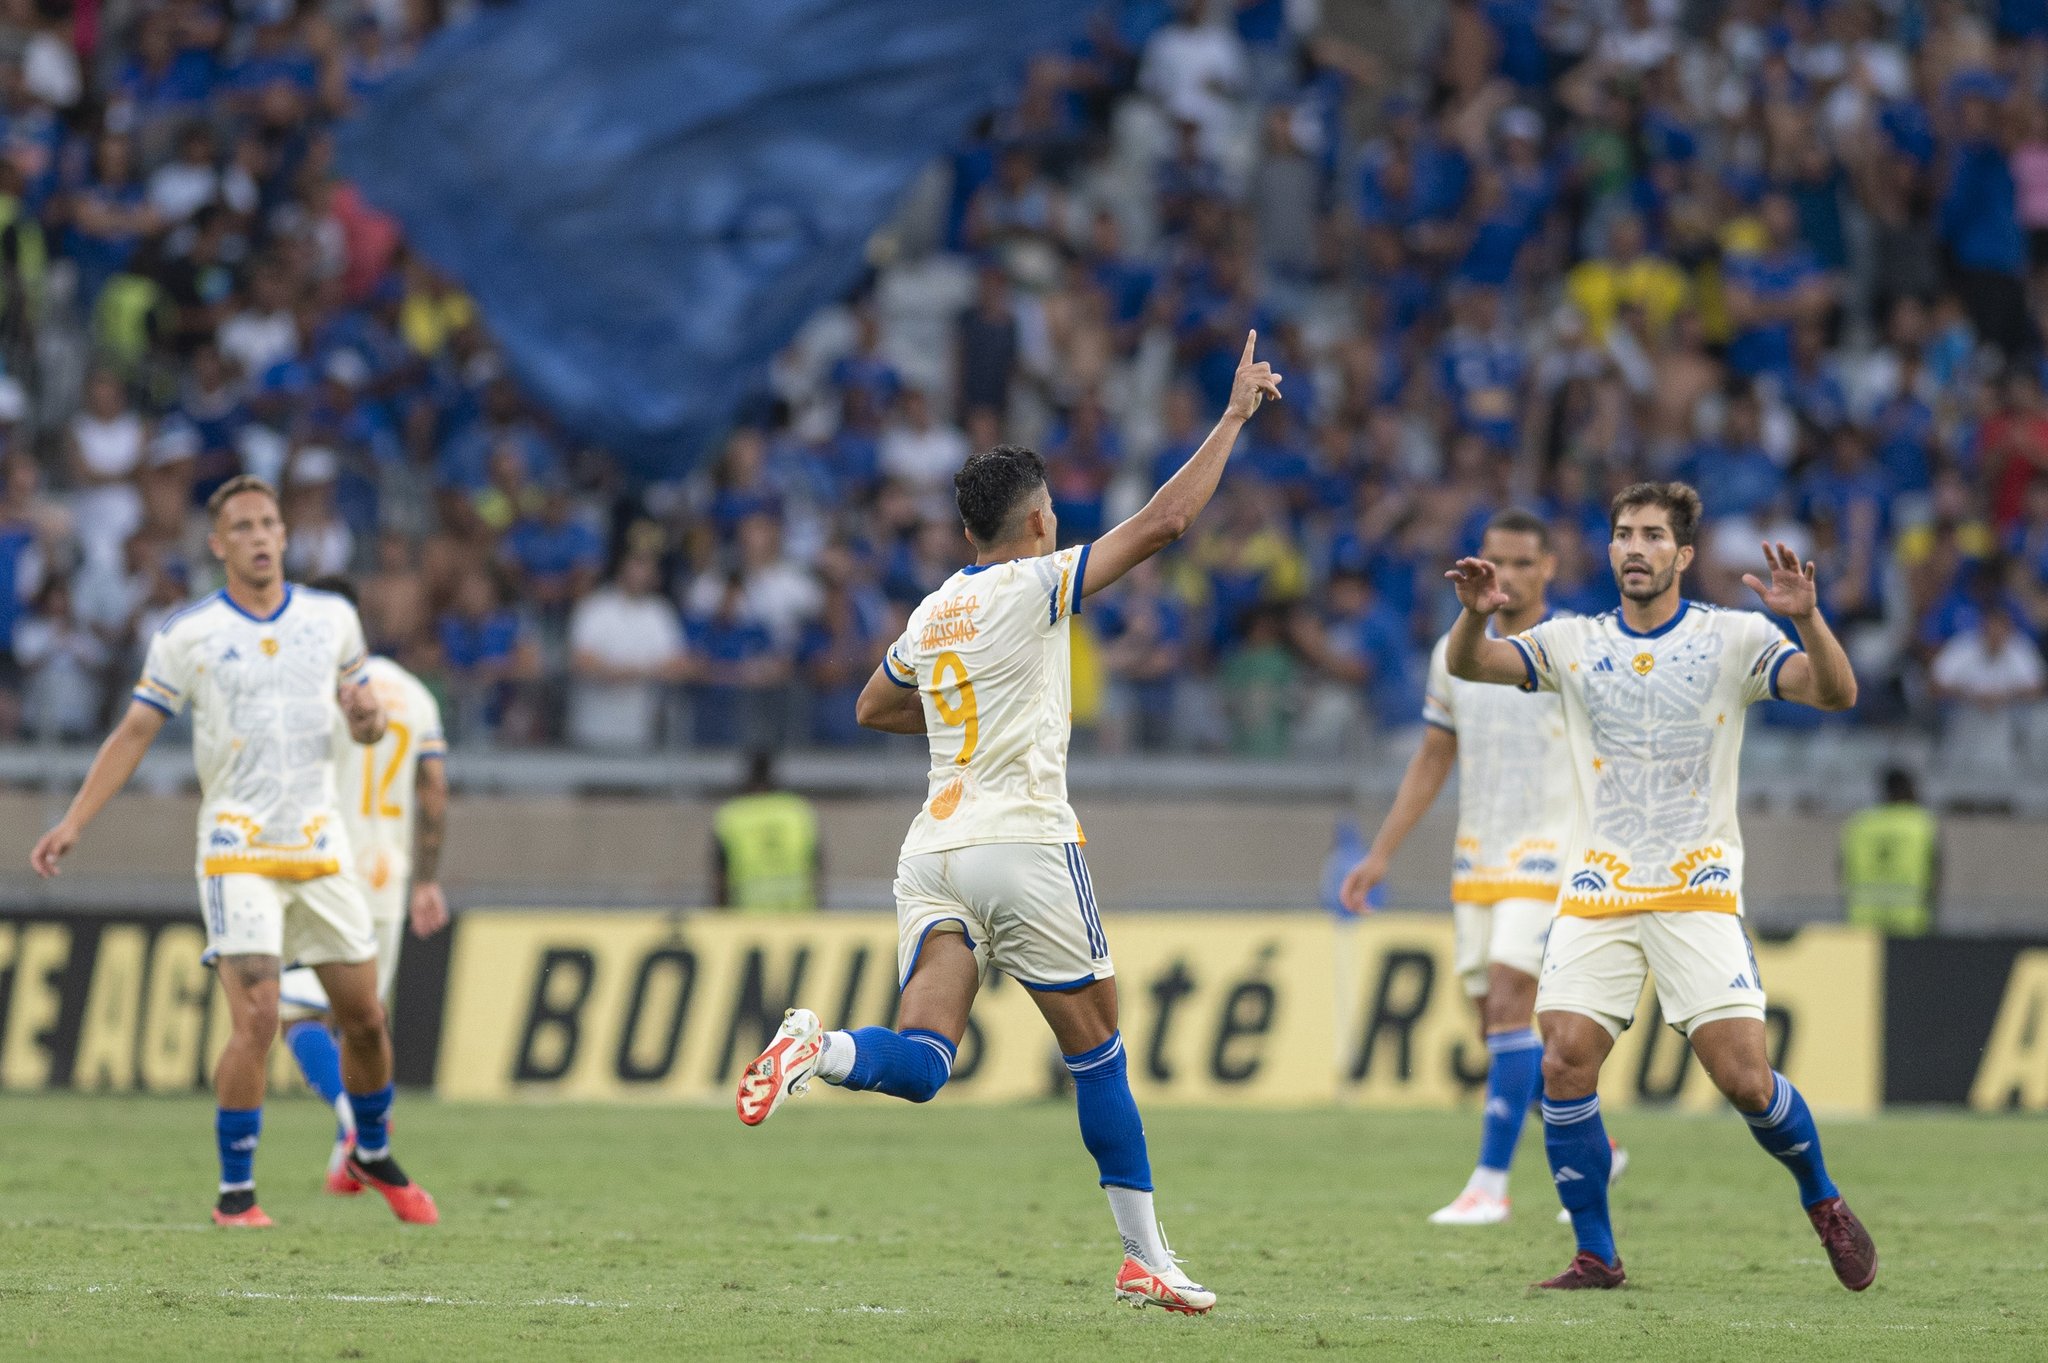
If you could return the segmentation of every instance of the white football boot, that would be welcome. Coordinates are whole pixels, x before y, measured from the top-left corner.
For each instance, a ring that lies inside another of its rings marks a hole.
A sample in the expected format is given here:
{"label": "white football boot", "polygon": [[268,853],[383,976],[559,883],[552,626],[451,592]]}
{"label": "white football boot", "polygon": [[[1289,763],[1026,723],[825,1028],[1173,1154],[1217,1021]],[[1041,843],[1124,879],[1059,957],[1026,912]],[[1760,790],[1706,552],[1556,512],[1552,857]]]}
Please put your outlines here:
{"label": "white football boot", "polygon": [[[1177,1314],[1196,1315],[1208,1313],[1216,1303],[1216,1294],[1193,1282],[1182,1269],[1180,1258],[1167,1246],[1168,1265],[1157,1271],[1134,1257],[1126,1256],[1116,1278],[1116,1299],[1140,1309],[1152,1304]],[[1166,1244],[1162,1227],[1160,1237],[1161,1246]]]}
{"label": "white football boot", "polygon": [[1428,1218],[1429,1224],[1449,1226],[1471,1226],[1500,1224],[1510,1219],[1511,1200],[1504,1196],[1497,1197],[1481,1189],[1468,1186],[1453,1202],[1431,1214]]}
{"label": "white football boot", "polygon": [[818,1015],[806,1009],[790,1008],[773,1039],[763,1052],[744,1069],[736,1095],[736,1110],[741,1122],[752,1127],[761,1124],[790,1096],[806,1093],[823,1050],[823,1031]]}

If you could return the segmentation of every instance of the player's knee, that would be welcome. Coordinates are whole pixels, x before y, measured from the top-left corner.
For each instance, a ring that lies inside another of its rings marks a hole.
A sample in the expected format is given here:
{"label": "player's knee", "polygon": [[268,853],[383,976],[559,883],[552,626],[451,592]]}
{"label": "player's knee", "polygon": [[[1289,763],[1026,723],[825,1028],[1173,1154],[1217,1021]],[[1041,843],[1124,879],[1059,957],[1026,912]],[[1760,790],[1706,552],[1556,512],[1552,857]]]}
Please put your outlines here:
{"label": "player's knee", "polygon": [[386,1014],[380,1001],[373,998],[366,1003],[344,1010],[337,1007],[333,1014],[335,1026],[345,1040],[356,1044],[373,1043],[384,1033],[386,1026]]}
{"label": "player's knee", "polygon": [[239,1035],[264,1049],[268,1048],[279,1029],[279,1003],[273,994],[269,997],[255,996],[245,998],[235,1010],[232,1019],[233,1030]]}
{"label": "player's knee", "polygon": [[1590,1091],[1597,1085],[1598,1065],[1587,1057],[1576,1054],[1566,1046],[1553,1043],[1546,1046],[1542,1067],[1545,1093],[1558,1097],[1575,1097]]}
{"label": "player's knee", "polygon": [[1713,1073],[1714,1081],[1733,1106],[1743,1112],[1760,1112],[1770,1107],[1775,1095],[1775,1077],[1768,1063],[1747,1061],[1733,1062],[1723,1061]]}

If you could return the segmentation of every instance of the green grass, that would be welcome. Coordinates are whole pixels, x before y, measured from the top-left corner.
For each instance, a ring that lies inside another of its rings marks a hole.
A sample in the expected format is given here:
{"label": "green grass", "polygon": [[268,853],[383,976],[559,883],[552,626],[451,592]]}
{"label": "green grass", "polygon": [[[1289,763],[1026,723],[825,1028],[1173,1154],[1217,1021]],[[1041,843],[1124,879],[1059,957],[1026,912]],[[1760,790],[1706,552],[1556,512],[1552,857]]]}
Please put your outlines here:
{"label": "green grass", "polygon": [[0,1359],[436,1359],[704,1359],[1069,1360],[1294,1358],[1709,1360],[2041,1359],[2048,1347],[2048,1127],[2029,1119],[1912,1115],[1826,1126],[1830,1163],[1879,1240],[1884,1264],[1875,1288],[1857,1297],[1836,1286],[1783,1174],[1735,1122],[1629,1114],[1614,1123],[1637,1159],[1615,1202],[1630,1284],[1616,1294],[1534,1294],[1525,1286],[1569,1258],[1533,1139],[1521,1152],[1518,1219],[1504,1227],[1453,1232],[1421,1223],[1461,1182],[1477,1130],[1471,1116],[1158,1111],[1148,1121],[1164,1223],[1196,1276],[1222,1295],[1213,1317],[1189,1320],[1114,1306],[1115,1236],[1067,1108],[913,1107],[844,1095],[798,1101],[760,1131],[744,1131],[726,1111],[400,1104],[401,1157],[440,1198],[440,1228],[400,1228],[375,1199],[335,1200],[317,1192],[328,1131],[317,1104],[301,1099],[272,1106],[259,1166],[272,1232],[219,1232],[204,1223],[213,1178],[209,1105],[196,1101],[10,1096],[0,1101]]}

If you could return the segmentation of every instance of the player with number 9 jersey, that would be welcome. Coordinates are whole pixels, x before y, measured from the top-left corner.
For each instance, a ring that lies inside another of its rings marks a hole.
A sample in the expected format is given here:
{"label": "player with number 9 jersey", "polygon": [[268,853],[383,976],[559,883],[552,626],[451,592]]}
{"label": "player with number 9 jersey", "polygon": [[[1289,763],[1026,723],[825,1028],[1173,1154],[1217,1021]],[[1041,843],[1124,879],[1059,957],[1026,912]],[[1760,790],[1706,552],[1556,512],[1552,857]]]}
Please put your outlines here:
{"label": "player with number 9 jersey", "polygon": [[1141,510],[1092,544],[1058,549],[1057,519],[1043,460],[1030,449],[1003,444],[971,456],[955,478],[956,499],[974,559],[920,603],[860,695],[855,718],[869,729],[925,736],[931,760],[925,796],[901,849],[896,885],[902,989],[895,1026],[826,1031],[814,1011],[796,1007],[742,1076],[735,1105],[742,1122],[758,1126],[813,1079],[925,1103],[946,1084],[978,990],[991,969],[1023,984],[1051,1029],[1073,1081],[1083,1140],[1096,1162],[1124,1250],[1114,1289],[1119,1300],[1191,1315],[1209,1311],[1216,1295],[1190,1280],[1158,1229],[1144,1129],[1128,1083],[1114,972],[1065,779],[1071,720],[1070,628],[1082,601],[1179,538],[1213,496],[1238,433],[1264,400],[1278,398],[1280,377],[1254,358],[1255,332],[1247,340],[1225,413],[1207,439]]}

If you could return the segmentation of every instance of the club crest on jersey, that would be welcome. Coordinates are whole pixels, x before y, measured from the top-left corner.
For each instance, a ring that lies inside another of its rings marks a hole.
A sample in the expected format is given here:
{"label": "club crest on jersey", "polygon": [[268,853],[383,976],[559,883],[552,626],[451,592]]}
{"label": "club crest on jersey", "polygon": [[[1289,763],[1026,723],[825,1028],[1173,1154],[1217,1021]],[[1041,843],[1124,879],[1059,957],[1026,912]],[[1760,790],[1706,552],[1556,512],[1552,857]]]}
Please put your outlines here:
{"label": "club crest on jersey", "polygon": [[260,642],[260,649],[266,657],[275,657],[279,651],[280,646],[278,640],[273,637],[263,637]]}
{"label": "club crest on jersey", "polygon": [[1634,671],[1639,675],[1645,676],[1649,674],[1655,665],[1655,656],[1648,652],[1641,652],[1634,656],[1631,663]]}

